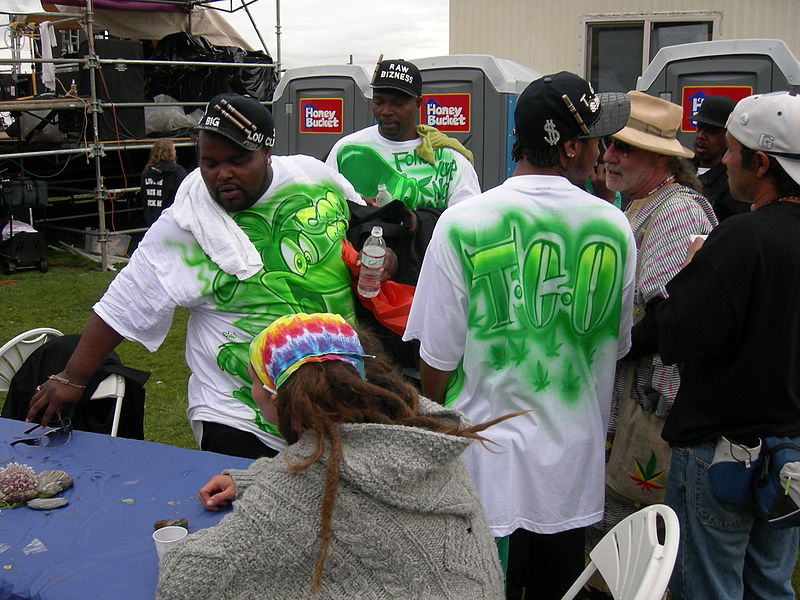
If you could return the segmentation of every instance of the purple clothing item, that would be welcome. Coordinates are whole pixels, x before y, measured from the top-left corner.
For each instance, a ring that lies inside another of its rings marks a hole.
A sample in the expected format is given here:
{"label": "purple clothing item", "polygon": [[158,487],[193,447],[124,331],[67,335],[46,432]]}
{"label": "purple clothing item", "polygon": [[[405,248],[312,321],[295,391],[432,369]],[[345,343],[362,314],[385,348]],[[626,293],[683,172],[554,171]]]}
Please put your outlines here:
{"label": "purple clothing item", "polygon": [[[170,12],[177,13],[182,12],[182,8],[178,5],[157,3],[145,3],[122,0],[94,0],[93,5],[94,9],[127,10],[134,10],[138,12]],[[86,7],[86,0],[49,0],[55,5]]]}

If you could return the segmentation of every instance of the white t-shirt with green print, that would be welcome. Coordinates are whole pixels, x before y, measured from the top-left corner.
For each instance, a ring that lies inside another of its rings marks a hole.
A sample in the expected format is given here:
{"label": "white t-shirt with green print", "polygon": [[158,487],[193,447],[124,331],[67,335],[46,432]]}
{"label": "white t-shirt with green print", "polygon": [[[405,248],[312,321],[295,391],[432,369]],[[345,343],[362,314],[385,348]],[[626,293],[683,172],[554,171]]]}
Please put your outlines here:
{"label": "white t-shirt with green print", "polygon": [[554,533],[598,522],[603,513],[605,437],[616,361],[629,350],[635,273],[636,247],[628,222],[620,210],[574,186],[561,176],[514,176],[500,186],[443,212],[426,254],[404,338],[421,340],[421,359],[436,369],[455,372],[448,386],[447,403],[463,411],[473,423],[481,423],[517,410],[533,411],[498,424],[482,433],[499,446],[473,444],[466,457],[494,536],[501,537],[521,528],[540,533]]}
{"label": "white t-shirt with green print", "polygon": [[[169,331],[175,306],[189,307],[190,317],[187,327],[185,357],[191,372],[188,387],[188,416],[197,437],[201,420],[219,423],[252,433],[273,448],[280,449],[285,445],[273,424],[266,422],[252,400],[247,370],[249,341],[278,316],[299,312],[334,312],[354,321],[354,308],[350,274],[341,257],[341,241],[346,232],[349,215],[345,198],[357,198],[354,190],[341,177],[318,160],[303,156],[272,156],[273,180],[265,195],[249,209],[230,214],[236,223],[244,230],[263,260],[264,268],[243,282],[224,272],[206,256],[191,233],[177,226],[170,207],[150,228],[126,267],[118,274],[93,310],[124,338],[139,342],[152,352],[160,346]],[[200,175],[199,168],[188,175],[183,185],[191,185]]]}
{"label": "white t-shirt with green print", "polygon": [[435,165],[430,165],[414,153],[420,139],[399,142],[388,140],[379,134],[378,126],[374,125],[344,137],[335,144],[328,156],[326,164],[342,173],[362,197],[374,197],[377,193],[377,186],[383,182],[394,199],[400,199],[412,210],[422,207],[446,208],[481,193],[477,175],[471,163],[461,154],[449,148],[439,148],[435,150]]}

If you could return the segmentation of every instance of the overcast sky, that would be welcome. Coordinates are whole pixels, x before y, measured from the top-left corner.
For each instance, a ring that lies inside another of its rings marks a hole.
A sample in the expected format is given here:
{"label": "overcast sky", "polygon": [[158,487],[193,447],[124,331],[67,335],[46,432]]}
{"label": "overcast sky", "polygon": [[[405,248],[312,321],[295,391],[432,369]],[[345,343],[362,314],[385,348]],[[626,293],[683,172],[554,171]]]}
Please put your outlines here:
{"label": "overcast sky", "polygon": [[[369,0],[340,0],[336,3],[319,0],[281,0],[281,60],[283,68],[340,64],[346,64],[352,54],[354,63],[366,66],[370,72],[380,54],[387,58],[403,58],[411,60],[415,58],[448,55],[449,0],[408,0],[392,3]],[[276,23],[276,0],[257,0],[248,7],[273,59],[277,60]],[[233,13],[222,12],[223,17],[230,21],[255,49],[262,49],[261,43],[244,10],[240,9]],[[31,0],[0,0],[0,9],[11,12],[29,12],[34,4]],[[240,0],[219,0],[217,6],[226,8],[240,6]]]}
{"label": "overcast sky", "polygon": [[[406,0],[402,2],[381,2],[374,0],[341,0],[337,3],[318,0],[282,0],[281,5],[281,59],[283,68],[337,64],[346,64],[351,53],[355,64],[374,65],[379,54],[383,53],[385,58],[403,58],[410,59],[448,54],[449,17],[449,0]],[[277,60],[276,26],[276,0],[259,0],[248,6],[272,57]],[[240,10],[227,17],[250,42],[254,48],[260,49],[261,45],[244,11]]]}

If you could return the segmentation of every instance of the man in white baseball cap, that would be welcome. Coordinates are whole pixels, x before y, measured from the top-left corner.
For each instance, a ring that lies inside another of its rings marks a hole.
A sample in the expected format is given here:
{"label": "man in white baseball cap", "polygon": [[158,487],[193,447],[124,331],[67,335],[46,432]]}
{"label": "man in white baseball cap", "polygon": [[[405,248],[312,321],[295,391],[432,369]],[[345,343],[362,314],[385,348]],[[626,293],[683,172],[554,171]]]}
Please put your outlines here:
{"label": "man in white baseball cap", "polygon": [[682,539],[670,586],[673,600],[692,598],[794,600],[791,580],[798,549],[798,527],[776,529],[759,515],[751,500],[739,505],[718,500],[708,472],[717,447],[755,447],[767,436],[795,438],[800,432],[800,242],[800,96],[791,91],[746,97],[738,103],[727,121],[728,149],[725,156],[732,196],[751,205],[751,212],[730,217],[713,230],[689,263],[667,286],[669,297],[657,306],[658,349],[665,364],[683,363],[680,390],[661,434],[673,447],[665,502],[678,512]]}

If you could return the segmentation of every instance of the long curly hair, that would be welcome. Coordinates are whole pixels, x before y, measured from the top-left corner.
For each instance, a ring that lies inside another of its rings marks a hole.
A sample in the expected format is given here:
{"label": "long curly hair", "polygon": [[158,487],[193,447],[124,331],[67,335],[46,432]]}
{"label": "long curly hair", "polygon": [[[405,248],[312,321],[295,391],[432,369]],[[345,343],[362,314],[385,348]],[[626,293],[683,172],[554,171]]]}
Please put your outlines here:
{"label": "long curly hair", "polygon": [[146,167],[152,166],[161,162],[176,162],[177,158],[176,150],[173,142],[169,139],[158,139],[151,148],[148,160]]}
{"label": "long curly hair", "polygon": [[676,182],[692,189],[701,194],[703,193],[702,184],[698,177],[696,167],[687,159],[680,157],[670,157],[667,166],[668,171],[674,176]]}
{"label": "long curly hair", "polygon": [[372,337],[359,330],[359,336],[366,351],[377,356],[373,359],[367,359],[365,367],[367,381],[361,380],[352,365],[338,361],[303,364],[279,389],[275,401],[279,431],[289,445],[295,443],[304,431],[312,431],[316,434],[313,451],[309,457],[298,463],[287,462],[288,471],[292,473],[304,470],[324,456],[327,447],[327,463],[321,513],[321,546],[312,581],[312,593],[316,593],[320,587],[325,561],[330,548],[333,510],[339,483],[339,474],[343,456],[342,444],[338,425],[344,423],[373,423],[399,425],[426,429],[434,432],[473,439],[483,442],[492,442],[477,433],[495,424],[522,413],[513,413],[485,423],[464,428],[419,414],[419,395],[415,388],[403,380],[378,348]]}

